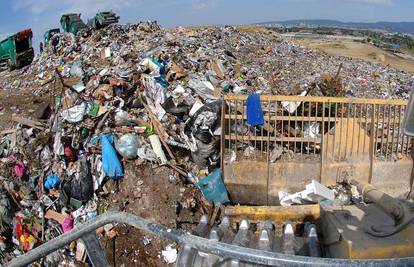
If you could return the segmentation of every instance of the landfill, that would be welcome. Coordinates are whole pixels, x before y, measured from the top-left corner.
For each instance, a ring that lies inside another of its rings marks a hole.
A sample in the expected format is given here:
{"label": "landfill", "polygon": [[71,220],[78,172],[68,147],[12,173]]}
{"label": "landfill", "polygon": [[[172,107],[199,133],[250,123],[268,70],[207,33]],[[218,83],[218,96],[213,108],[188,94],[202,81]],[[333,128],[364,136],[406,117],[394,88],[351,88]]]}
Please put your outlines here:
{"label": "landfill", "polygon": [[[334,56],[311,50],[284,39],[276,33],[265,29],[228,26],[162,29],[156,22],[142,22],[135,24],[120,25],[116,24],[94,31],[87,37],[68,33],[57,33],[30,65],[20,70],[0,73],[0,89],[5,92],[16,92],[28,90],[36,97],[43,99],[30,114],[24,111],[15,110],[10,122],[1,129],[0,159],[0,218],[0,262],[3,263],[36,247],[113,208],[128,211],[141,208],[148,218],[152,212],[141,207],[154,207],[150,194],[165,195],[165,213],[169,215],[158,214],[165,222],[174,226],[192,223],[181,223],[180,212],[185,213],[186,219],[209,212],[214,204],[229,202],[220,174],[220,143],[221,95],[230,94],[308,95],[383,98],[408,98],[414,79],[414,74],[390,67],[350,58]],[[149,256],[155,258],[151,264],[173,263],[177,256],[177,248],[145,236],[140,236],[144,249],[120,253],[119,257],[128,256],[135,262]],[[72,266],[86,260],[84,244],[75,241],[62,251],[51,254],[44,259],[44,264]],[[99,231],[101,236],[110,240],[122,236],[132,236],[128,230],[108,225]],[[263,118],[251,117],[251,125],[263,125]],[[146,252],[145,248],[157,244],[158,254]],[[205,189],[205,185],[221,189],[220,193]],[[168,181],[153,181],[167,173]],[[310,135],[314,132],[315,125],[308,125]],[[291,102],[287,110],[295,109]],[[274,158],[280,157],[281,151]]]}

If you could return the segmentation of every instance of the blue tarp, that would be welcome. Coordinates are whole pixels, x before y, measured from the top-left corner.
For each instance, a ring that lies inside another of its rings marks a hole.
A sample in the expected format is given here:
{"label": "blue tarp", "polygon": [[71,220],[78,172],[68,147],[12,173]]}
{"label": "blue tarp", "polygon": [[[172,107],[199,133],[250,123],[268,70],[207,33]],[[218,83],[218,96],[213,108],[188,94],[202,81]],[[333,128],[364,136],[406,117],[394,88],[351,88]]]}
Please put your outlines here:
{"label": "blue tarp", "polygon": [[102,167],[105,174],[107,176],[115,180],[121,179],[124,175],[122,166],[119,160],[116,152],[112,144],[113,144],[113,135],[111,134],[109,135],[101,135],[100,138],[101,143],[102,147]]}
{"label": "blue tarp", "polygon": [[206,199],[211,202],[216,204],[219,203],[224,204],[229,202],[229,199],[226,187],[225,186],[221,176],[221,168],[215,170],[208,176],[199,181],[197,184]]}
{"label": "blue tarp", "polygon": [[247,121],[248,125],[253,126],[262,126],[264,123],[263,113],[260,100],[260,95],[256,94],[257,93],[253,93],[248,96],[246,103],[247,109]]}

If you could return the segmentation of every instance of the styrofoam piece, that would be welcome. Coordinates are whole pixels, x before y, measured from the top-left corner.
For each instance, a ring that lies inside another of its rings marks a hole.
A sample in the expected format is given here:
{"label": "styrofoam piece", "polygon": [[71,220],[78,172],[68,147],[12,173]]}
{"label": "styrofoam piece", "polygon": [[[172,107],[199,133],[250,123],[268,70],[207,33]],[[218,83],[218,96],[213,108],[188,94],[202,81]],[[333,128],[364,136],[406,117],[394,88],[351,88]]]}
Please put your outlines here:
{"label": "styrofoam piece", "polygon": [[[283,108],[291,114],[295,112],[299,106],[300,106],[301,102],[283,101],[282,100],[281,104]],[[298,96],[306,96],[307,92],[308,91],[304,91]]]}
{"label": "styrofoam piece", "polygon": [[280,191],[279,194],[279,199],[282,206],[289,206],[293,204],[304,204],[307,202],[312,202],[316,203],[326,199],[330,200],[334,200],[334,191],[314,180],[310,184],[306,185],[306,189],[302,191],[296,193],[290,194],[286,192]]}
{"label": "styrofoam piece", "polygon": [[192,117],[203,105],[204,107],[204,104],[198,101],[196,101],[189,112],[189,116]]}
{"label": "styrofoam piece", "polygon": [[162,146],[158,135],[153,135],[149,136],[150,143],[154,152],[160,160],[162,165],[167,163],[167,159],[165,154],[163,150],[162,151]]}

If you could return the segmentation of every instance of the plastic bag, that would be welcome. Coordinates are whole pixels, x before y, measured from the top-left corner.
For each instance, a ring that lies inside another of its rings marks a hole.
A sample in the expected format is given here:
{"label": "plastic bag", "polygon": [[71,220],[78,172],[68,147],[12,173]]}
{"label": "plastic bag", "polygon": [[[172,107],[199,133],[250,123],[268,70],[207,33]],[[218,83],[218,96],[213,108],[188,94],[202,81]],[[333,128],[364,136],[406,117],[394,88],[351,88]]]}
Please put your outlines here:
{"label": "plastic bag", "polygon": [[123,110],[119,110],[115,115],[115,122],[117,126],[123,126],[128,124],[128,112],[127,112]]}
{"label": "plastic bag", "polygon": [[18,163],[17,161],[14,167],[14,170],[17,177],[23,177],[23,176],[25,172],[25,168],[26,170],[24,163],[20,161]]}
{"label": "plastic bag", "polygon": [[120,162],[118,158],[115,150],[112,144],[113,142],[113,136],[112,134],[110,135],[101,135],[101,139],[100,137],[102,148],[102,158],[103,170],[106,175],[107,176],[115,180],[117,180],[123,177],[123,170]]}
{"label": "plastic bag", "polygon": [[153,162],[156,162],[157,160],[157,156],[153,150],[152,151],[151,145],[146,142],[142,136],[140,136],[136,139],[138,140],[138,145],[137,154],[139,158]]}
{"label": "plastic bag", "polygon": [[87,107],[86,103],[83,103],[81,104],[68,109],[64,110],[61,112],[61,116],[67,121],[73,123],[79,122],[82,121],[84,116],[86,112]]}
{"label": "plastic bag", "polygon": [[171,94],[170,92],[166,90],[166,88],[165,83],[161,83],[154,77],[153,77],[146,75],[142,75],[141,80],[141,81],[145,88],[144,95],[150,97],[152,101],[158,102],[162,105]]}
{"label": "plastic bag", "polygon": [[62,228],[64,233],[68,232],[73,229],[74,225],[74,217],[72,215],[68,215],[70,216],[66,217],[61,225],[62,225]]}
{"label": "plastic bag", "polygon": [[159,76],[160,74],[160,66],[153,62],[153,60],[149,58],[145,58],[144,60],[140,62],[140,65],[143,71],[149,70],[150,71],[150,75],[155,76]]}
{"label": "plastic bag", "polygon": [[221,117],[221,100],[217,101],[214,101],[204,105],[198,109],[193,116],[192,116],[188,125],[191,129],[191,131],[196,138],[206,144],[210,143],[212,141],[212,137],[211,133],[215,131],[216,129],[220,127]]}
{"label": "plastic bag", "polygon": [[219,99],[219,97],[215,96],[214,93],[214,87],[211,83],[207,81],[203,81],[197,78],[194,78],[189,81],[188,86],[189,87],[193,89],[201,98],[207,101],[211,101]]}
{"label": "plastic bag", "polygon": [[207,200],[216,204],[219,203],[224,204],[229,202],[229,199],[226,187],[225,186],[221,176],[221,168],[214,170],[210,175],[204,178],[197,183],[197,185],[200,189]]}
{"label": "plastic bag", "polygon": [[56,156],[64,155],[64,147],[61,141],[62,132],[59,130],[58,132],[57,130],[55,137],[53,146],[53,150]]}
{"label": "plastic bag", "polygon": [[196,149],[195,151],[191,151],[191,157],[194,163],[195,163],[200,167],[205,167],[208,162],[208,160],[212,154],[214,154],[218,149],[218,143],[220,143],[216,140],[210,140],[214,142],[206,143],[203,142],[203,141],[195,139],[196,145]]}
{"label": "plastic bag", "polygon": [[77,61],[76,62],[75,61],[71,67],[69,72],[71,76],[81,77],[83,75],[83,71],[81,66],[81,62]]}
{"label": "plastic bag", "polygon": [[246,103],[247,109],[247,121],[248,125],[253,126],[262,126],[264,123],[263,113],[260,100],[260,96],[257,93],[253,93],[248,96]]}
{"label": "plastic bag", "polygon": [[136,136],[132,134],[126,134],[119,138],[116,142],[116,148],[120,155],[121,154],[124,158],[129,159],[133,159],[137,157],[138,142]]}
{"label": "plastic bag", "polygon": [[94,192],[93,185],[93,180],[90,171],[88,163],[86,157],[82,157],[79,161],[79,167],[77,172],[72,180],[63,186],[65,192],[68,198],[73,198],[82,202],[87,201],[92,197]]}
{"label": "plastic bag", "polygon": [[12,207],[9,197],[3,192],[1,192],[0,197],[0,223],[3,222],[9,225],[11,224],[13,220],[13,216]]}
{"label": "plastic bag", "polygon": [[44,188],[48,190],[55,188],[56,188],[60,185],[61,181],[61,180],[56,174],[52,173],[50,174],[49,174],[44,182]]}

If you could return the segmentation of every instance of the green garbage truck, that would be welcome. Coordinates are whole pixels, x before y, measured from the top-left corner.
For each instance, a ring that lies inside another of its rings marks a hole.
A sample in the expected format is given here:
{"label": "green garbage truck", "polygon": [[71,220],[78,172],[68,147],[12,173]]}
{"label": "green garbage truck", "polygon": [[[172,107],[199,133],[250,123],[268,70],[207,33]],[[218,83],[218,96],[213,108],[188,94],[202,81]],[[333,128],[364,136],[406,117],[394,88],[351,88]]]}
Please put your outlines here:
{"label": "green garbage truck", "polygon": [[110,11],[106,11],[104,12],[99,12],[92,18],[93,19],[88,21],[88,25],[95,29],[100,29],[105,27],[111,24],[118,23],[120,17],[115,14],[114,12]]}
{"label": "green garbage truck", "polygon": [[56,29],[49,29],[49,30],[45,32],[44,37],[44,42],[46,46],[49,42],[52,36],[53,36],[58,33],[60,33],[60,29],[58,28],[54,28]]}
{"label": "green garbage truck", "polygon": [[69,32],[74,34],[76,36],[79,32],[83,35],[88,35],[88,28],[86,24],[80,19],[81,14],[76,14],[72,13],[70,14],[65,14],[61,16],[60,23],[62,27],[62,28],[65,32]]}
{"label": "green garbage truck", "polygon": [[16,68],[20,68],[29,64],[33,61],[34,55],[34,51],[32,47],[32,42],[33,34],[31,29],[26,29],[8,37],[0,42],[0,65],[7,65],[10,71]]}

